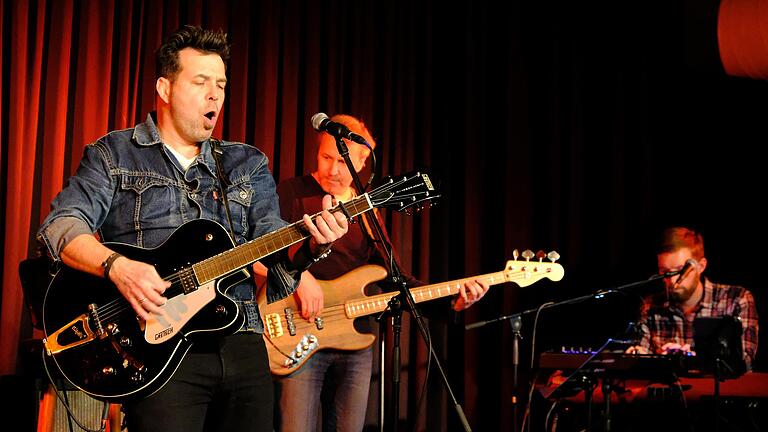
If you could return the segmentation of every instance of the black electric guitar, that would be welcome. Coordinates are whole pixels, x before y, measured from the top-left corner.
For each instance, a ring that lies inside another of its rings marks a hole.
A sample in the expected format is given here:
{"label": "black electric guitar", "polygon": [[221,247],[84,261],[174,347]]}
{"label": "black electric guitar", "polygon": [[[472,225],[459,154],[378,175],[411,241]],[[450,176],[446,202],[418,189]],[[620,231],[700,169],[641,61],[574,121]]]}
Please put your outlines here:
{"label": "black electric guitar", "polygon": [[[163,294],[168,298],[161,314],[155,314],[146,322],[138,318],[131,306],[110,281],[64,266],[56,273],[47,290],[43,305],[44,344],[48,362],[53,364],[73,385],[96,399],[118,403],[150,395],[160,389],[170,378],[193,343],[201,336],[235,333],[245,321],[236,304],[224,294],[228,288],[247,277],[246,267],[263,258],[309,237],[303,222],[299,221],[236,247],[224,226],[209,220],[193,220],[176,229],[162,245],[149,249],[118,243],[105,243],[112,249],[131,259],[153,264],[162,278],[173,283]],[[424,173],[411,173],[388,179],[380,187],[333,208],[331,212],[343,212],[348,219],[377,207],[394,209],[398,211],[417,209],[438,197],[428,175]]]}

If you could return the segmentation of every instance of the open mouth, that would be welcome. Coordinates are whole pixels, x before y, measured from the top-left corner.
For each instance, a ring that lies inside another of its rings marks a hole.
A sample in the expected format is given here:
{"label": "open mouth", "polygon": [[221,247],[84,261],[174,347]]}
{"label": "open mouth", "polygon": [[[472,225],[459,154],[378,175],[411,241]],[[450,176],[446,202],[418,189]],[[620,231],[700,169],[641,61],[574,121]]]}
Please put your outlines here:
{"label": "open mouth", "polygon": [[217,115],[215,111],[210,111],[206,113],[203,116],[207,119],[205,123],[206,128],[213,128],[215,125],[216,115]]}

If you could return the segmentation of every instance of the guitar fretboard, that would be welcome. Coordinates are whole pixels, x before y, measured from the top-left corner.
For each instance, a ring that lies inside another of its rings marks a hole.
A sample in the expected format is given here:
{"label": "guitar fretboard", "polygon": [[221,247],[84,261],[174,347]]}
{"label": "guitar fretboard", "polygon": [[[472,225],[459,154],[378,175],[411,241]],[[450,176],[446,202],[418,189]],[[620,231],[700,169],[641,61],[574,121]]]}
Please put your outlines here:
{"label": "guitar fretboard", "polygon": [[[194,272],[199,284],[203,284],[231,273],[257,261],[275,252],[304,240],[310,236],[303,221],[299,221],[243,244],[193,265]],[[373,208],[368,194],[364,194],[346,203],[342,203],[328,211],[333,213],[342,211],[342,204],[351,217],[356,216]],[[313,221],[320,214],[318,213],[312,216]]]}
{"label": "guitar fretboard", "polygon": [[[436,299],[457,294],[466,281],[481,280],[487,283],[489,286],[498,284],[508,281],[503,271],[488,274],[414,288],[410,290],[415,302],[418,303]],[[385,310],[390,299],[399,293],[396,292],[387,293],[371,296],[361,300],[352,301],[345,303],[345,309],[346,315],[350,318],[358,317],[376,313]]]}

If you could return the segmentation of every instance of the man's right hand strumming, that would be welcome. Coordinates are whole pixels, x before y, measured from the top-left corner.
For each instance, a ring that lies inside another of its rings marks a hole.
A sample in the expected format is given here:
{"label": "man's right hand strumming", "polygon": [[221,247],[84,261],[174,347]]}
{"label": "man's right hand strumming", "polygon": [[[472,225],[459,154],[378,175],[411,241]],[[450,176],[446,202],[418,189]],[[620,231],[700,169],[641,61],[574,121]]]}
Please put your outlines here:
{"label": "man's right hand strumming", "polygon": [[166,303],[167,298],[162,295],[167,288],[171,286],[171,282],[163,280],[152,265],[137,261],[121,256],[115,260],[109,273],[109,278],[116,286],[120,292],[129,302],[138,315],[144,320],[148,320],[152,313],[161,313],[163,309],[159,308]]}

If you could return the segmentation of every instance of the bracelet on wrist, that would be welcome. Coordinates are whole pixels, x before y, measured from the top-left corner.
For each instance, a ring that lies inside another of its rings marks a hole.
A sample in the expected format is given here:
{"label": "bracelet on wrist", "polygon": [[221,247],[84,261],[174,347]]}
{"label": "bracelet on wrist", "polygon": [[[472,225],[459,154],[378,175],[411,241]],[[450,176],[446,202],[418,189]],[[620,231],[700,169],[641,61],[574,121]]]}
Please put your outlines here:
{"label": "bracelet on wrist", "polygon": [[103,274],[105,279],[109,279],[109,274],[113,265],[114,261],[123,256],[119,252],[114,252],[109,255],[101,265],[103,269]]}

